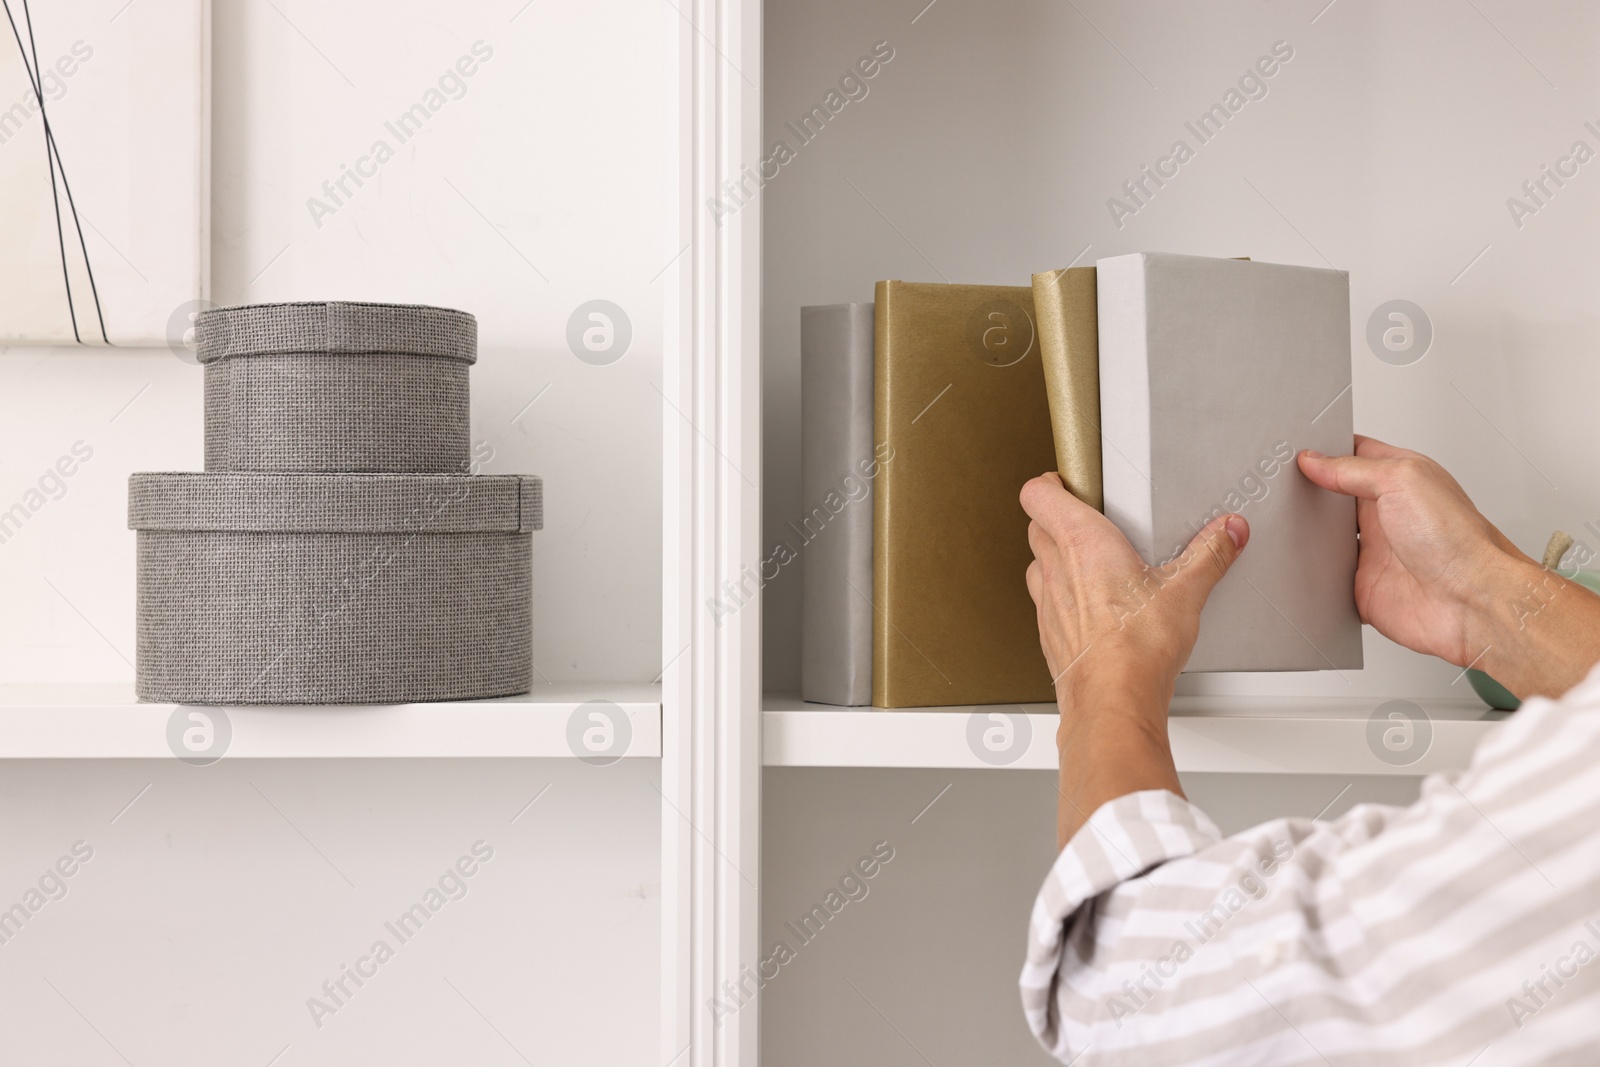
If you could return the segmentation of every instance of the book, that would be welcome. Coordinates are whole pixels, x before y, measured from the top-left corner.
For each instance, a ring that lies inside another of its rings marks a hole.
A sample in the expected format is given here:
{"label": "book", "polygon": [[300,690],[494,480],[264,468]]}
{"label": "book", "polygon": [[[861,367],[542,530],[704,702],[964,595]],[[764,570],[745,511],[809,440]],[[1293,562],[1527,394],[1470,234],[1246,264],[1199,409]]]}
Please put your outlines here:
{"label": "book", "polygon": [[1057,470],[1067,490],[1098,510],[1103,510],[1101,443],[1099,421],[1099,392],[1097,306],[1095,267],[1068,268],[1032,275],[1032,290],[1038,321],[1039,341],[1055,446]]}
{"label": "book", "polygon": [[1352,592],[1357,552],[1356,501],[1315,487],[1300,473],[1294,457],[1302,448],[1347,455],[1352,448],[1353,422],[1348,275],[1336,270],[1160,253],[1140,253],[1101,259],[1096,263],[1104,509],[1148,564],[1167,563],[1215,516],[1236,511],[1250,522],[1249,546],[1209,596],[1189,671],[1353,670],[1362,666],[1362,634]]}
{"label": "book", "polygon": [[801,696],[803,700],[845,706],[868,705],[872,696],[872,490],[876,472],[873,433],[873,306],[871,302],[801,307],[801,482],[805,513],[796,526],[803,539],[802,564]]}
{"label": "book", "polygon": [[1031,288],[883,281],[876,288],[874,426],[881,467],[874,490],[873,585],[874,589],[873,704],[884,708],[1054,701],[1053,684],[1040,647],[1034,606],[1024,576],[1032,557],[1019,493],[1024,482],[1056,466]]}

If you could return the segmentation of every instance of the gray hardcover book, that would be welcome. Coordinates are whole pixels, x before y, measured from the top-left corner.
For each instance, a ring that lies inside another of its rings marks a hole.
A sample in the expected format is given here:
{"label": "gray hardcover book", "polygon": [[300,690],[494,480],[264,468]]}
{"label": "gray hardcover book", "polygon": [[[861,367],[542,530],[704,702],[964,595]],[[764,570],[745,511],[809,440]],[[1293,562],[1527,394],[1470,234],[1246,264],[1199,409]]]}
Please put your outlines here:
{"label": "gray hardcover book", "polygon": [[874,397],[874,305],[868,302],[801,308],[801,404],[803,516],[794,525],[802,540],[802,597],[801,696],[806,701],[848,706],[869,705],[872,691],[873,555]]}
{"label": "gray hardcover book", "polygon": [[1159,253],[1137,253],[1097,261],[1101,409],[1105,511],[1149,564],[1168,562],[1212,516],[1237,511],[1250,521],[1248,548],[1210,596],[1187,671],[1351,670],[1362,666],[1362,635],[1352,592],[1357,550],[1355,501],[1317,488],[1299,472],[1294,455],[1306,447],[1333,455],[1350,454],[1353,433],[1348,276],[1344,271]]}

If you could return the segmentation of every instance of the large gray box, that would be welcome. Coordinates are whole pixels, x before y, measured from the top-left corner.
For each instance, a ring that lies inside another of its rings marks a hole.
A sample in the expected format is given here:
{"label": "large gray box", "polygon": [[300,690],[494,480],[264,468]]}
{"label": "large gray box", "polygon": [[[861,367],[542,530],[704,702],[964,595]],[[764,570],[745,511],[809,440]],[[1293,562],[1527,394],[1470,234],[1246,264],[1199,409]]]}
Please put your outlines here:
{"label": "large gray box", "polygon": [[137,531],[137,696],[146,701],[219,704],[382,703],[468,699],[525,693],[531,685],[531,532],[542,527],[542,485],[536,477],[356,474],[136,473],[130,479],[129,526]]}

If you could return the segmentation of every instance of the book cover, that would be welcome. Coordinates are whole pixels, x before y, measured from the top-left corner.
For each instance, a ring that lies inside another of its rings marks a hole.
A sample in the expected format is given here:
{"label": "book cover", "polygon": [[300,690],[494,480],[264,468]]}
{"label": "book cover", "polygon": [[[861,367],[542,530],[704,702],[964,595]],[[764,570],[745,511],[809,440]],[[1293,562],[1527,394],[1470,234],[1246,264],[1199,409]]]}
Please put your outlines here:
{"label": "book cover", "polygon": [[1032,275],[1032,289],[1037,315],[1040,347],[1056,454],[1057,470],[1069,492],[1099,510],[1103,510],[1101,443],[1099,420],[1099,390],[1096,276],[1094,267],[1074,267]]}
{"label": "book cover", "polygon": [[1357,549],[1355,500],[1320,490],[1301,475],[1294,458],[1301,448],[1348,455],[1353,443],[1348,278],[1344,271],[1160,253],[1139,253],[1098,260],[1097,277],[1104,510],[1151,565],[1171,560],[1213,516],[1237,511],[1251,523],[1250,545],[1209,597],[1188,671],[1351,670],[1362,666],[1361,629],[1352,594]]}
{"label": "book cover", "polygon": [[882,464],[874,490],[874,577],[873,704],[886,708],[1054,701],[1053,685],[1039,643],[1035,611],[1024,577],[1032,557],[1018,494],[1025,481],[1056,466],[1031,288],[885,281],[876,286],[874,433]]}
{"label": "book cover", "polygon": [[870,302],[801,308],[801,457],[804,516],[796,524],[805,539],[802,554],[801,696],[806,701],[848,706],[869,705],[872,697],[872,571],[873,505],[871,499],[876,470],[873,435],[874,307]]}

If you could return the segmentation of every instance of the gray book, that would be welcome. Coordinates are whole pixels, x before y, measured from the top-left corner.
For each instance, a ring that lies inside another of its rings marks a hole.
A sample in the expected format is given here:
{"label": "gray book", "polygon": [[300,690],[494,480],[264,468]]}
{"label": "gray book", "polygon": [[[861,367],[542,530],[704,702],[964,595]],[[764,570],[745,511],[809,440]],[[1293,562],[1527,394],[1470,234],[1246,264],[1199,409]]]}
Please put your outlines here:
{"label": "gray book", "polygon": [[802,595],[801,696],[806,701],[849,706],[870,705],[872,690],[873,505],[871,495],[877,467],[874,461],[874,305],[868,302],[801,308],[801,450],[803,515],[792,526],[801,539]]}
{"label": "gray book", "polygon": [[1187,671],[1236,671],[1356,669],[1362,667],[1362,635],[1352,593],[1357,550],[1355,501],[1317,488],[1300,473],[1294,456],[1307,447],[1332,455],[1350,454],[1353,431],[1348,275],[1343,271],[1159,253],[1137,253],[1097,261],[1101,414],[1105,511],[1150,565],[1170,561],[1213,516],[1237,511],[1251,523],[1251,542],[1209,598]]}

